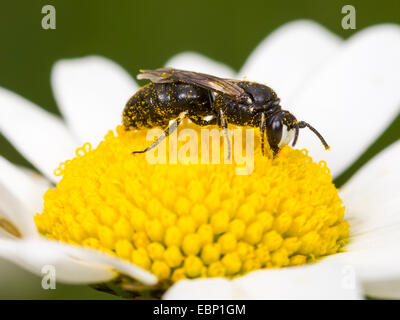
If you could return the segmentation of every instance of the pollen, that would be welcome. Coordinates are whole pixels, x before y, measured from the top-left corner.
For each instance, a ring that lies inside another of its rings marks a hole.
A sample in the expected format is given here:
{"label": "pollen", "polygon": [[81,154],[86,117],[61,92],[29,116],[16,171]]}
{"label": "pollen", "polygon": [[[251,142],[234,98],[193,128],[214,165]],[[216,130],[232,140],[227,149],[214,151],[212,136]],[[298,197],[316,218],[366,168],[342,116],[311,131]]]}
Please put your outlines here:
{"label": "pollen", "polygon": [[[255,132],[254,171],[248,175],[237,175],[234,164],[177,163],[173,164],[153,163],[148,162],[145,154],[131,154],[136,150],[141,150],[149,145],[145,131],[126,131],[121,125],[114,131],[110,131],[95,149],[88,143],[77,149],[75,157],[63,163],[54,172],[62,178],[55,188],[48,189],[44,196],[44,210],[35,216],[35,222],[40,232],[46,237],[77,245],[81,245],[103,251],[135,264],[153,273],[162,281],[171,284],[184,278],[215,277],[235,278],[256,269],[295,266],[313,262],[323,257],[343,250],[349,234],[349,224],[344,219],[344,207],[325,162],[315,163],[305,150],[296,150],[286,145],[276,157],[262,155],[259,144],[259,136]],[[200,135],[199,127],[186,123],[183,127],[194,129]],[[178,140],[178,149],[187,142]],[[170,144],[168,137],[163,143]]]}

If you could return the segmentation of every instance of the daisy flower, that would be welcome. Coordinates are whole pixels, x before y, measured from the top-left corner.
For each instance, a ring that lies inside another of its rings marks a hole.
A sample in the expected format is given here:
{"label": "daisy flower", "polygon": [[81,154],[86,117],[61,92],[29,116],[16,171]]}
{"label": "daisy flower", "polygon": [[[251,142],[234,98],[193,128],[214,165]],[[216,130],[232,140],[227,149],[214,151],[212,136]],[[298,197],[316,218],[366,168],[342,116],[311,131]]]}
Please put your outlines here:
{"label": "daisy flower", "polygon": [[[400,298],[399,209],[399,163],[400,143],[396,142],[371,160],[338,191],[331,181],[352,164],[387,127],[399,113],[400,97],[396,82],[400,69],[400,28],[391,24],[368,28],[343,41],[312,21],[296,21],[283,26],[271,34],[253,51],[238,74],[223,64],[194,53],[182,53],[169,60],[165,65],[230,78],[243,78],[267,84],[276,90],[285,109],[318,127],[333,148],[325,153],[310,132],[302,131],[298,145],[302,151],[284,147],[276,160],[258,155],[256,144],[254,173],[248,176],[236,176],[230,166],[214,165],[151,165],[142,157],[131,157],[130,151],[145,145],[145,132],[127,132],[120,127],[122,109],[126,101],[139,87],[121,67],[101,56],[58,61],[52,71],[52,85],[63,119],[50,114],[21,97],[5,89],[0,89],[0,128],[3,135],[40,171],[40,175],[0,158],[0,256],[38,275],[45,265],[53,265],[57,272],[57,281],[69,283],[114,283],[127,293],[160,295],[167,299],[297,299],[328,298],[356,299],[366,295],[387,298]],[[198,130],[193,124],[185,123],[186,127]]]}

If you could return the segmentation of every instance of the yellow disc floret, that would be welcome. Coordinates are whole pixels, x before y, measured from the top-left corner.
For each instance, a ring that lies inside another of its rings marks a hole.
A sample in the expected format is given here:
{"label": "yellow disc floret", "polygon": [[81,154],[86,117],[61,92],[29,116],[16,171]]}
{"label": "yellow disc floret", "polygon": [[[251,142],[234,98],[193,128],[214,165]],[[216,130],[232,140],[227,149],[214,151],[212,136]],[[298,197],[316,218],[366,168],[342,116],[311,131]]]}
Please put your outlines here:
{"label": "yellow disc floret", "polygon": [[[274,160],[271,156],[262,155],[255,135],[254,170],[250,175],[237,175],[234,164],[201,164],[200,159],[197,164],[156,164],[148,161],[145,154],[131,154],[135,150],[141,150],[150,143],[146,140],[144,131],[126,131],[120,125],[114,134],[111,130],[95,150],[87,144],[77,150],[75,158],[64,163],[54,173],[63,177],[56,187],[45,192],[43,213],[35,215],[35,221],[41,233],[50,238],[95,248],[129,261],[153,273],[161,280],[171,283],[186,278],[209,277],[235,277],[260,268],[272,268],[301,265],[342,250],[349,232],[349,225],[344,219],[344,208],[325,163],[314,163],[305,150],[301,151],[285,146]],[[200,134],[200,128],[186,123],[186,128],[191,128]],[[178,140],[178,148],[186,142]],[[169,138],[163,141],[169,145]]]}

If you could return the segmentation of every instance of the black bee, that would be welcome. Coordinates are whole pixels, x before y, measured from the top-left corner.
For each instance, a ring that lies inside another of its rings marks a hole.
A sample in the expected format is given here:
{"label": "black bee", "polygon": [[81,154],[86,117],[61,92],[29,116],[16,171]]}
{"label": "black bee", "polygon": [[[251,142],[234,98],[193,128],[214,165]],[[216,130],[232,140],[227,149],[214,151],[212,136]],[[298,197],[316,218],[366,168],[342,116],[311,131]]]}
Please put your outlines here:
{"label": "black bee", "polygon": [[230,158],[231,148],[227,133],[228,123],[240,126],[248,126],[260,128],[262,152],[264,156],[264,134],[266,133],[270,147],[275,157],[281,147],[293,140],[292,147],[296,144],[300,128],[307,127],[316,134],[326,149],[330,148],[319,132],[306,122],[297,120],[290,112],[281,109],[280,101],[273,89],[267,86],[253,82],[219,78],[211,75],[169,68],[163,68],[154,70],[141,70],[138,79],[148,79],[152,82],[138,90],[127,103],[123,113],[123,124],[127,130],[134,129],[160,127],[166,130],[154,143],[144,150],[132,153],[143,153],[155,147],[162,140],[176,129],[184,118],[188,118],[197,125],[203,126],[216,124],[224,130],[228,145],[228,158]]}

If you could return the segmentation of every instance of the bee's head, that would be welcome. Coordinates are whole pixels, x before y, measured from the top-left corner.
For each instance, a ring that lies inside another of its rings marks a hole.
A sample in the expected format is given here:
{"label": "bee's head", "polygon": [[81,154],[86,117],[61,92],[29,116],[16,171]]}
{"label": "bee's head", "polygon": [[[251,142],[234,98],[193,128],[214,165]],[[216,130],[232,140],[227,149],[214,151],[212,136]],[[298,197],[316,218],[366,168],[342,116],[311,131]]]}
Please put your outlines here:
{"label": "bee's head", "polygon": [[[297,140],[297,135],[298,129],[295,124],[297,121],[293,115],[286,111],[279,111],[268,118],[266,122],[266,131],[269,144],[272,150],[276,152],[283,146],[290,143],[293,139]],[[295,145],[296,141],[294,141],[293,146]]]}
{"label": "bee's head", "polygon": [[281,147],[288,144],[293,140],[292,144],[293,148],[296,145],[299,133],[299,129],[307,127],[315,134],[316,134],[326,149],[329,149],[329,146],[319,132],[306,122],[302,121],[299,122],[291,113],[287,111],[282,110],[273,114],[268,118],[266,122],[267,136],[269,144],[275,155]]}

